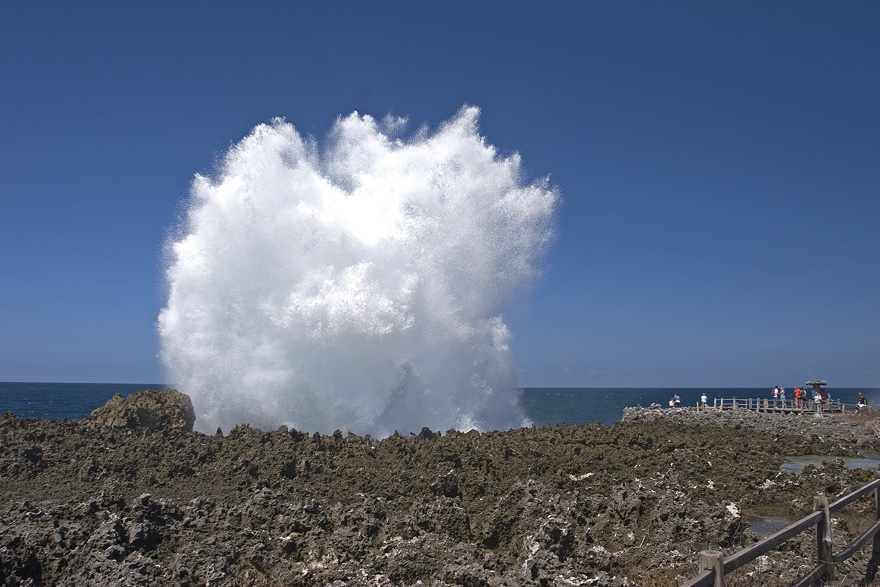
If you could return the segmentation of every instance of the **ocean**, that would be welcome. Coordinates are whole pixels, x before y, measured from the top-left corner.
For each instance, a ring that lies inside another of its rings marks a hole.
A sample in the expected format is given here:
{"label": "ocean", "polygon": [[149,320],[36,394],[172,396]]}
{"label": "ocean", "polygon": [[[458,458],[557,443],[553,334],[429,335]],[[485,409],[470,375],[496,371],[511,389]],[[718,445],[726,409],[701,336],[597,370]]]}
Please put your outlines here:
{"label": "ocean", "polygon": [[[621,419],[624,407],[639,406],[647,407],[654,403],[667,407],[670,399],[677,393],[680,397],[682,406],[696,406],[705,391],[711,405],[713,398],[770,398],[769,388],[523,388],[522,393],[522,406],[527,416],[538,426],[564,424],[581,425],[596,421],[608,426]],[[75,419],[87,416],[116,393],[126,395],[147,389],[164,390],[164,384],[48,383],[32,383],[0,382],[0,414],[9,411],[22,418]],[[875,406],[880,399],[880,388],[838,388],[828,387],[831,397],[855,406],[860,392]]]}

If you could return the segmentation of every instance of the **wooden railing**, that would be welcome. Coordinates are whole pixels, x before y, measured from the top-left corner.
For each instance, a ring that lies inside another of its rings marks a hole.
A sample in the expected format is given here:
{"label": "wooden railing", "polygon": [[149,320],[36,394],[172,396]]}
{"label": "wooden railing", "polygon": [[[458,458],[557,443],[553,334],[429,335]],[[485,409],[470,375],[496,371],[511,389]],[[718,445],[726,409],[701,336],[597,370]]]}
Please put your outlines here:
{"label": "wooden railing", "polygon": [[842,404],[839,399],[832,399],[823,404],[816,404],[812,399],[799,401],[793,398],[784,400],[769,398],[714,398],[713,405],[716,409],[729,410],[744,409],[756,411],[779,412],[844,412],[848,409],[855,412],[859,406]]}
{"label": "wooden railing", "polygon": [[[873,581],[880,562],[880,537],[877,533],[880,528],[880,478],[876,480],[830,504],[827,497],[819,496],[814,499],[814,512],[770,536],[725,558],[720,551],[701,551],[700,556],[700,573],[681,587],[723,587],[725,576],[773,550],[792,538],[816,526],[817,559],[818,563],[812,570],[794,583],[791,587],[821,586],[824,581],[836,580],[836,565],[850,558],[873,537],[872,555],[867,567],[866,583]],[[875,522],[839,554],[832,553],[831,515],[872,491],[874,492]]]}

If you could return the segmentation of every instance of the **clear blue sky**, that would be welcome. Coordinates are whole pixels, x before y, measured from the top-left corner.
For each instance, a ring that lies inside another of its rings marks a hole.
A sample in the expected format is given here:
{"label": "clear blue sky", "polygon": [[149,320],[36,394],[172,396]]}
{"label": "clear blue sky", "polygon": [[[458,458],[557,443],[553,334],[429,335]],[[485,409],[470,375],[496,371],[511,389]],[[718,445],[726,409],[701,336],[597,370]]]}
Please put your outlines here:
{"label": "clear blue sky", "polygon": [[435,127],[468,103],[481,107],[481,133],[504,153],[519,151],[531,177],[549,176],[563,196],[555,244],[546,258],[545,275],[529,297],[508,312],[521,385],[534,386],[789,386],[820,376],[835,386],[880,386],[880,3],[874,2],[443,2],[2,2],[0,10],[0,381],[162,382],[155,322],[164,301],[161,250],[169,231],[177,222],[194,173],[211,171],[219,155],[256,125],[281,115],[304,132],[322,139],[337,117],[356,111],[380,117],[390,113]]}

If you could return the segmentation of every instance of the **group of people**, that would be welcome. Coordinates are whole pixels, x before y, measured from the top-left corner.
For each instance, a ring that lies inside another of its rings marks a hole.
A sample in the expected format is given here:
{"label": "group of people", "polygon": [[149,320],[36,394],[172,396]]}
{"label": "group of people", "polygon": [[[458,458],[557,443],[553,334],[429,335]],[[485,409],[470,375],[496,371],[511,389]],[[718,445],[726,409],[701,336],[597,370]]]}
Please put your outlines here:
{"label": "group of people", "polygon": [[[806,388],[795,387],[793,391],[795,401],[793,406],[799,408],[805,408],[809,407],[811,399],[816,409],[821,409],[828,405],[830,396],[826,388],[813,389],[813,398],[810,398]],[[785,407],[786,396],[785,387],[776,386],[771,390],[771,394],[774,399],[782,401],[782,406]],[[860,394],[860,405],[863,398]],[[866,399],[864,404],[867,405]]]}
{"label": "group of people", "polygon": [[[794,402],[789,405],[795,408],[808,408],[812,403],[816,410],[822,410],[829,404],[830,396],[826,388],[822,387],[818,389],[813,389],[813,397],[810,399],[809,392],[803,387],[797,387],[793,388]],[[775,386],[771,391],[772,398],[776,401],[776,407],[780,407],[779,404],[781,401],[781,407],[787,407],[786,400],[786,391],[784,387],[779,386]],[[669,408],[676,408],[681,406],[681,397],[676,393],[669,401]],[[866,398],[859,392],[858,409],[861,410],[867,407],[868,403]],[[700,402],[700,406],[708,407],[708,398],[705,392],[701,395]]]}

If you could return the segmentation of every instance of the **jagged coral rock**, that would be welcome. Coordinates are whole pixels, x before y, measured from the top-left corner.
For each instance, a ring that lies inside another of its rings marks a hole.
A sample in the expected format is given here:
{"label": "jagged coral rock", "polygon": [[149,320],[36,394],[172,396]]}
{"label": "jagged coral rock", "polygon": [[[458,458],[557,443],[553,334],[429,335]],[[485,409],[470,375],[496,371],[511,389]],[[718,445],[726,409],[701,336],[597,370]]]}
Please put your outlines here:
{"label": "jagged coral rock", "polygon": [[93,424],[114,428],[146,428],[153,431],[160,430],[178,429],[191,432],[195,421],[194,409],[190,397],[173,389],[158,391],[148,389],[125,397],[117,393],[103,406],[93,411],[90,420]]}

